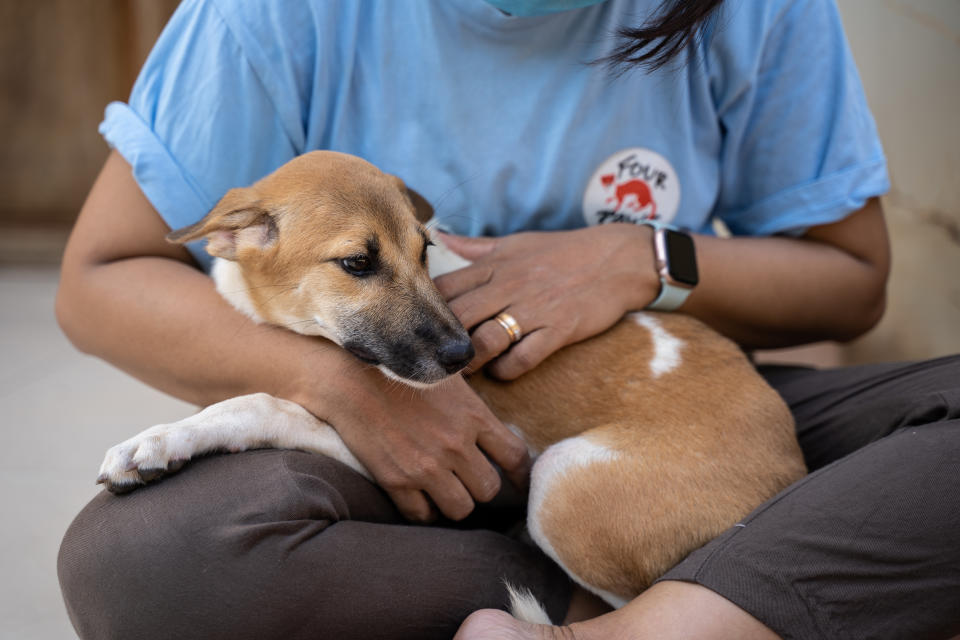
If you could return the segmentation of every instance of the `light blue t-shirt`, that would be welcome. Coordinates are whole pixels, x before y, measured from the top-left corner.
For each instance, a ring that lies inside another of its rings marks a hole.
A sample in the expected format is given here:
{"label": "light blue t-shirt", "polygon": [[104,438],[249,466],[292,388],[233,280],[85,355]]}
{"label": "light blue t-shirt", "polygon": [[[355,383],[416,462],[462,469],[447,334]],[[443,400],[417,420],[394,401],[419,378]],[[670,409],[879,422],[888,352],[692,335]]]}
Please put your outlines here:
{"label": "light blue t-shirt", "polygon": [[[606,221],[654,219],[708,234],[714,215],[738,235],[796,234],[811,226],[837,221],[888,189],[885,161],[833,0],[728,0],[687,57],[651,74],[639,69],[617,77],[604,66],[587,64],[612,52],[618,27],[638,24],[653,15],[661,0],[610,0],[585,8],[539,17],[510,17],[481,0],[185,0],[178,8],[142,69],[128,104],[112,103],[100,131],[131,165],[142,190],[172,229],[191,224],[205,215],[229,188],[250,184],[298,154],[319,148],[355,153],[402,179],[433,203],[438,220],[453,231],[470,235],[501,235],[528,229],[569,229]],[[210,259],[196,244],[190,249],[205,267]]]}

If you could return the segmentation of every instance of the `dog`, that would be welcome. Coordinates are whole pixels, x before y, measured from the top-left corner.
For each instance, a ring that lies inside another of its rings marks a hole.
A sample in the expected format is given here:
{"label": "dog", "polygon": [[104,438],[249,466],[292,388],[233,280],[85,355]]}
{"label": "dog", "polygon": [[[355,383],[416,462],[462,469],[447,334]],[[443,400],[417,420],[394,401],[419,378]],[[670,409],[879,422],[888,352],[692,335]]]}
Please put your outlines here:
{"label": "dog", "polygon": [[[468,382],[499,419],[519,433],[536,459],[531,473],[527,523],[530,537],[578,583],[616,608],[626,604],[675,564],[806,473],[791,414],[779,395],[763,381],[739,346],[684,313],[632,312],[603,334],[559,350],[526,375],[506,383],[476,372]],[[430,278],[438,273],[425,223],[431,208],[401,181],[355,156],[318,150],[296,158],[250,187],[233,189],[199,223],[170,233],[167,239],[178,244],[205,238],[207,251],[216,259],[211,273],[219,291],[233,306],[257,322],[280,325],[330,340],[394,379],[421,388],[458,374],[474,356],[469,334],[448,308]],[[179,422],[154,426],[107,451],[98,480],[115,492],[126,491],[175,470],[200,453],[270,447],[296,449],[332,456],[373,481],[331,426],[320,421],[297,404],[261,393],[225,400]]]}

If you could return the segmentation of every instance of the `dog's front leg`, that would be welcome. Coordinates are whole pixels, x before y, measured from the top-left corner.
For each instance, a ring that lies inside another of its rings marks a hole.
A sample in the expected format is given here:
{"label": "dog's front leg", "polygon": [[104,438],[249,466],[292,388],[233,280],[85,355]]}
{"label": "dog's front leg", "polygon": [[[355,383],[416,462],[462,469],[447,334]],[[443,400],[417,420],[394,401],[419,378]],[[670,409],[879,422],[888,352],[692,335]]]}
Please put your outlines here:
{"label": "dog's front leg", "polygon": [[108,450],[101,466],[98,481],[113,493],[126,492],[161,476],[178,470],[184,462],[199,454],[216,451],[237,452],[257,448],[295,449],[329,456],[346,464],[369,479],[370,474],[348,449],[331,425],[320,421],[298,404],[262,393],[258,393],[230,399],[210,406],[195,415],[174,423],[157,425]]}

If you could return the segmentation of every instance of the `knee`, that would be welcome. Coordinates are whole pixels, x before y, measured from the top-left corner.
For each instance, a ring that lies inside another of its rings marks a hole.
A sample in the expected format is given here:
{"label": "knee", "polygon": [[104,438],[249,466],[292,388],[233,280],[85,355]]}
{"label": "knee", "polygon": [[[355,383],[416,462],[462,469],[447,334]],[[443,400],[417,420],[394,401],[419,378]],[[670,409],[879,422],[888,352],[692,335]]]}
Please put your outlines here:
{"label": "knee", "polygon": [[228,601],[236,612],[256,612],[257,586],[247,583],[256,580],[257,570],[272,571],[306,527],[312,536],[323,532],[329,524],[349,517],[358,493],[378,490],[358,474],[333,460],[294,451],[264,450],[199,459],[158,483],[119,497],[103,491],[79,513],[64,536],[58,558],[58,577],[69,616],[80,638],[148,637],[179,637],[174,628],[183,627],[184,637],[243,637],[222,635],[231,626],[222,620],[207,633],[198,631],[211,625],[209,605],[223,608]]}
{"label": "knee", "polygon": [[[213,626],[211,605],[215,605],[236,572],[227,567],[227,555],[236,552],[236,544],[219,545],[215,534],[219,529],[233,530],[237,525],[222,514],[221,527],[212,526],[214,517],[199,518],[199,505],[186,505],[178,513],[153,492],[159,485],[117,497],[104,491],[92,500],[72,522],[61,543],[57,564],[60,587],[69,617],[79,637],[85,639],[184,637],[222,638]],[[204,505],[207,512],[216,512],[215,505]]]}
{"label": "knee", "polygon": [[121,500],[104,491],[92,500],[71,523],[61,543],[57,560],[57,573],[64,602],[71,621],[80,638],[116,638],[134,630],[137,607],[130,607],[131,602],[147,603],[141,588],[143,580],[159,581],[155,573],[163,568],[156,563],[157,555],[177,552],[173,550],[163,550],[155,530],[148,528],[137,532],[136,518],[118,508]]}

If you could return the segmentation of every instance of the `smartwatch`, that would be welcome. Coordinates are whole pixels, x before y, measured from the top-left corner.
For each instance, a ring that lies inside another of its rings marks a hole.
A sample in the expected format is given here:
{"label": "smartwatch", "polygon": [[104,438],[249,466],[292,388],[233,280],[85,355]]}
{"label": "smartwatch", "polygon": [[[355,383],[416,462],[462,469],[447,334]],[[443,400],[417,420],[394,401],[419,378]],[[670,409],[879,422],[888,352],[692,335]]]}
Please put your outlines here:
{"label": "smartwatch", "polygon": [[645,308],[649,310],[672,311],[681,306],[699,281],[694,242],[690,235],[675,228],[659,224],[644,223],[653,228],[654,235],[653,239],[656,268],[661,282],[661,288],[658,297]]}

